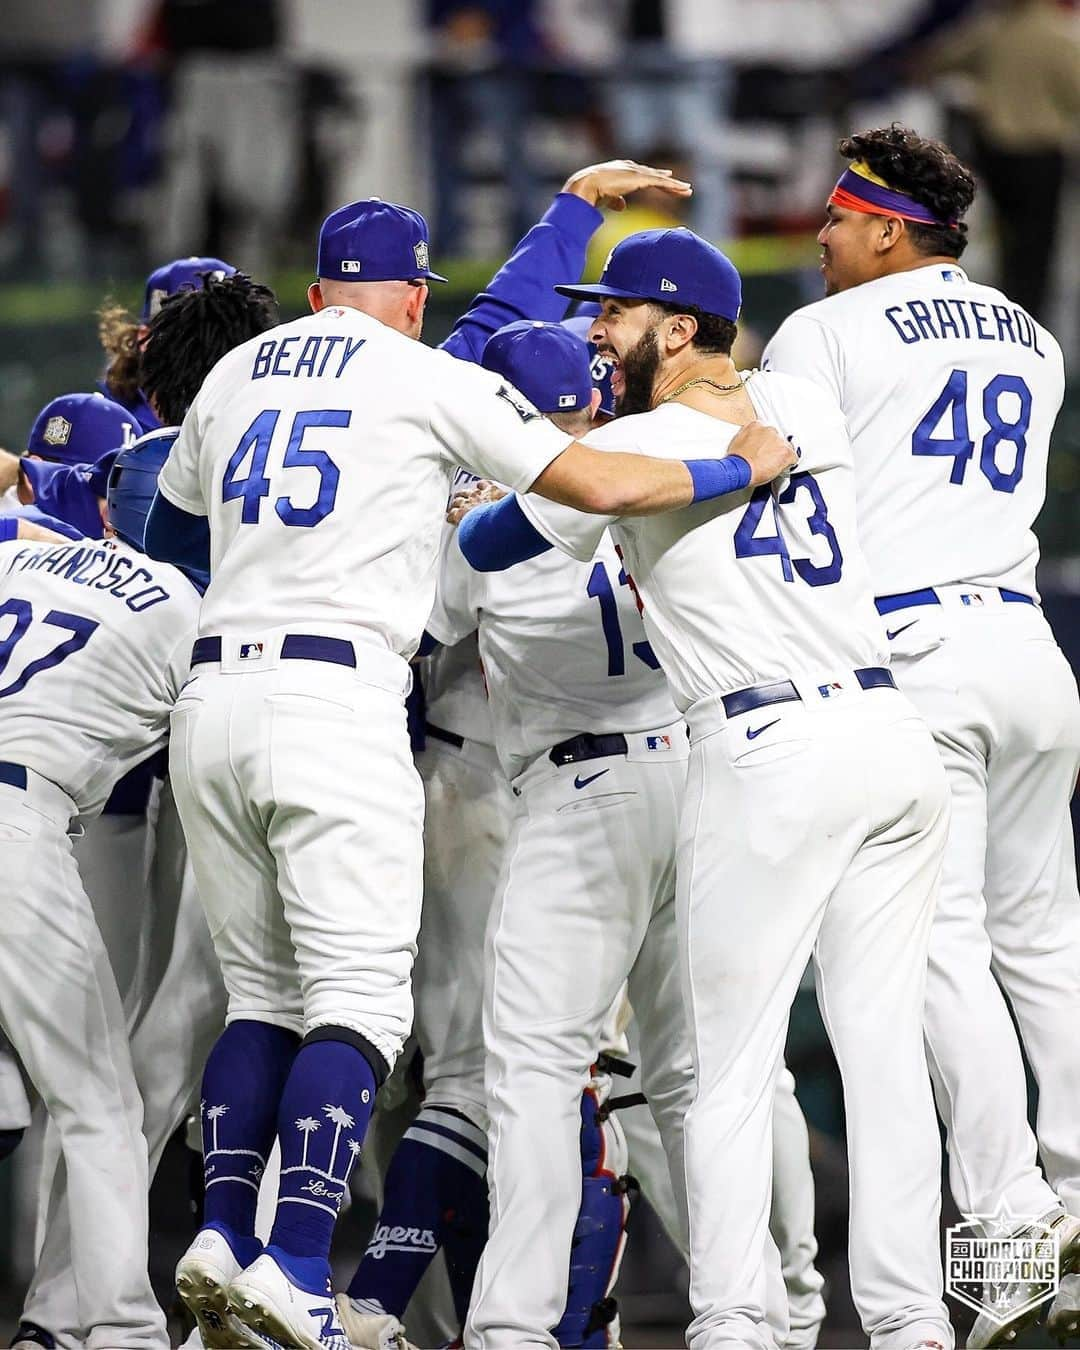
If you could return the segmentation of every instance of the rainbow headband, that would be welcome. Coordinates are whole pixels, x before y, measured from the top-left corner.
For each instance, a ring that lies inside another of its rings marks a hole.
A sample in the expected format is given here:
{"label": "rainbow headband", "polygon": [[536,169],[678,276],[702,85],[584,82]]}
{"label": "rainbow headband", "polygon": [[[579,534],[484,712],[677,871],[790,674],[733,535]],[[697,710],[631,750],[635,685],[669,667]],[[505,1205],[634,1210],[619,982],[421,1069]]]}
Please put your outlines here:
{"label": "rainbow headband", "polygon": [[943,222],[937,219],[931,211],[906,194],[890,188],[885,180],[873,172],[865,162],[860,160],[852,163],[840,177],[829,199],[830,204],[859,212],[887,216],[893,216],[923,224],[954,227],[956,222]]}

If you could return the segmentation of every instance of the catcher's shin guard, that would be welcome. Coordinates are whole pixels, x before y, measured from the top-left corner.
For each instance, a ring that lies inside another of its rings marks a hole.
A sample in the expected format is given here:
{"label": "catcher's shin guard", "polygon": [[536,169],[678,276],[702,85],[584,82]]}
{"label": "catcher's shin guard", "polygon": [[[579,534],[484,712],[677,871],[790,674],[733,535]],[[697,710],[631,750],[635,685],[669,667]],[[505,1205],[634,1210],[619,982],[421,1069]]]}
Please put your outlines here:
{"label": "catcher's shin guard", "polygon": [[561,1347],[604,1348],[618,1345],[619,1327],[617,1303],[611,1295],[621,1262],[631,1198],[638,1188],[633,1178],[625,1174],[628,1158],[625,1137],[616,1119],[608,1114],[603,1104],[610,1091],[610,1079],[597,1074],[583,1094],[581,1108],[582,1199],[572,1241],[567,1301],[563,1317],[552,1333]]}

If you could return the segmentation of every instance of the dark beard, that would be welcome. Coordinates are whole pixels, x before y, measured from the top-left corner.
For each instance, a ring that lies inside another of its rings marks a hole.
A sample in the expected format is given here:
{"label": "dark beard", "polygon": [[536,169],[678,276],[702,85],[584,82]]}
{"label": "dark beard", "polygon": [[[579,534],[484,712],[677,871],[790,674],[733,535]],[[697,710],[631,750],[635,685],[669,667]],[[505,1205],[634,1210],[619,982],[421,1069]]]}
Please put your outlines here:
{"label": "dark beard", "polygon": [[621,416],[648,412],[651,408],[656,375],[659,369],[660,359],[655,329],[649,329],[632,350],[622,358],[622,372],[624,383],[624,391],[617,403],[617,413]]}

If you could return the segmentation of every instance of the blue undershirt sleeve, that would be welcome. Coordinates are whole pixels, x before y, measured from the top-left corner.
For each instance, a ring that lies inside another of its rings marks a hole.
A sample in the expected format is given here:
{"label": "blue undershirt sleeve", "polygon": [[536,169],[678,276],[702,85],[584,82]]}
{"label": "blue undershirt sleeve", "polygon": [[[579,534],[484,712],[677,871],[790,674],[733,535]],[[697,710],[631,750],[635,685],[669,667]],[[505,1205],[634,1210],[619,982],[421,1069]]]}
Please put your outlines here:
{"label": "blue undershirt sleeve", "polygon": [[498,502],[474,509],[462,521],[458,528],[458,542],[462,555],[474,570],[482,572],[500,571],[549,551],[553,547],[531,523],[522,511],[516,496],[509,495]]}
{"label": "blue undershirt sleeve", "polygon": [[190,513],[174,505],[158,491],[153,501],[147,517],[144,539],[144,550],[149,557],[175,565],[188,573],[208,575],[210,568],[210,540],[209,523],[206,517]]}

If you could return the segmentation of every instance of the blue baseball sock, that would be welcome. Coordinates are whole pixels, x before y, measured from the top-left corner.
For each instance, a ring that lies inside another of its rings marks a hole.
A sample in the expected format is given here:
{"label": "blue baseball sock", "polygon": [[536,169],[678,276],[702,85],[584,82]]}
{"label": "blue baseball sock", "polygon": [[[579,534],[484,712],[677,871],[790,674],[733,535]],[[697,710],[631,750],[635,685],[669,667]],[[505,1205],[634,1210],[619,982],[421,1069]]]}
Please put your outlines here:
{"label": "blue baseball sock", "polygon": [[278,1117],[278,1137],[281,1145],[282,1165],[277,1211],[270,1244],[295,1257],[328,1258],[332,1233],[353,1165],[358,1157],[372,1109],[377,1085],[371,1063],[355,1045],[345,1040],[321,1039],[306,1041],[297,1054],[283,1092]]}
{"label": "blue baseball sock", "polygon": [[201,1112],[205,1183],[204,1222],[220,1221],[240,1236],[253,1236],[259,1185],[271,1149],[281,1094],[300,1039],[295,1033],[268,1023],[240,1020],[228,1024],[211,1052],[203,1075]]}
{"label": "blue baseball sock", "polygon": [[456,1311],[463,1324],[476,1269],[488,1231],[487,1160],[485,1135],[464,1116],[449,1108],[425,1106],[396,1149],[387,1173],[383,1205],[373,1236],[347,1292],[356,1300],[401,1318],[427,1267],[441,1244],[445,1249]]}

